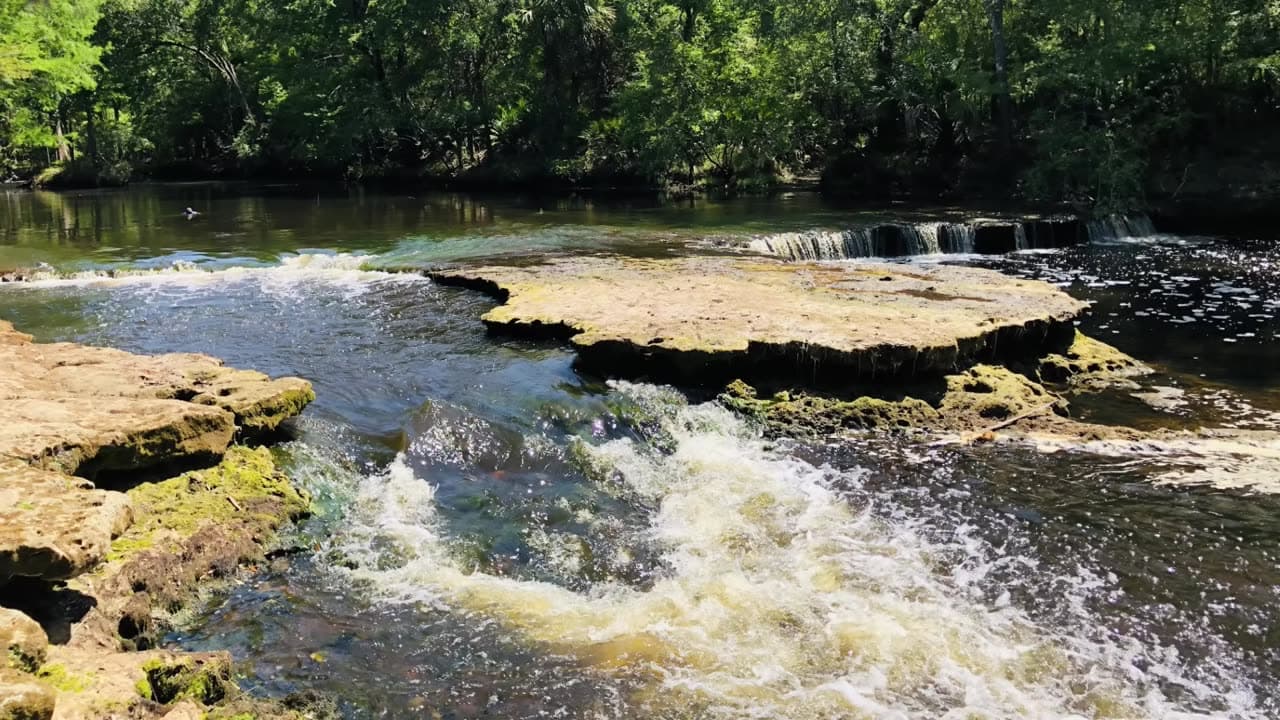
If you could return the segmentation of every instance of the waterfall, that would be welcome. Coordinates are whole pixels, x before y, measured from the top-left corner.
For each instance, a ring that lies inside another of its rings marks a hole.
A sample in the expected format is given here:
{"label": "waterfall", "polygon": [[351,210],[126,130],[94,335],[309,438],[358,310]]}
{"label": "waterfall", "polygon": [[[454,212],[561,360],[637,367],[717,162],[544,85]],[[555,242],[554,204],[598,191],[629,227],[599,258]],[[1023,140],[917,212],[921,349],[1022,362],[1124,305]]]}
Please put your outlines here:
{"label": "waterfall", "polygon": [[942,238],[942,251],[948,253],[974,253],[976,249],[976,228],[969,224],[944,224],[940,231]]}
{"label": "waterfall", "polygon": [[836,260],[855,258],[970,253],[999,253],[1036,248],[1057,248],[1076,244],[1080,238],[1080,223],[1076,218],[1058,217],[1025,221],[1001,220],[977,220],[960,223],[937,222],[876,224],[840,230],[815,230],[781,233],[753,238],[746,246],[753,251],[794,261]]}
{"label": "waterfall", "polygon": [[1151,236],[1156,234],[1156,230],[1150,218],[1144,214],[1113,214],[1091,220],[1087,223],[1088,239],[1092,242]]}

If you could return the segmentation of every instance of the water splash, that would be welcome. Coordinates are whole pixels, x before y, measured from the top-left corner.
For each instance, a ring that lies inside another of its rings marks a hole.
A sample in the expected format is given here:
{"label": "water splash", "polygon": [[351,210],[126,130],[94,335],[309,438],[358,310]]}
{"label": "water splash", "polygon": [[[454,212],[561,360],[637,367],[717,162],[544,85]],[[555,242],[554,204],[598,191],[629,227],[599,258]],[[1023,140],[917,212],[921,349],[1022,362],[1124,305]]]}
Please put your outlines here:
{"label": "water splash", "polygon": [[261,282],[266,289],[284,290],[298,282],[313,281],[348,287],[352,292],[359,292],[371,282],[383,280],[424,281],[421,276],[413,273],[394,273],[375,269],[376,256],[342,253],[303,252],[283,256],[274,264],[262,264],[243,259],[201,262],[185,259],[174,260],[165,265],[115,267],[80,270],[63,270],[45,265],[10,275],[6,279],[15,285],[47,288],[52,287],[174,286],[187,288],[236,281],[252,280]]}
{"label": "water splash", "polygon": [[[1005,558],[963,527],[945,545],[847,502],[836,487],[859,484],[861,473],[822,468],[775,451],[738,419],[716,405],[688,406],[675,392],[621,382],[614,387],[657,421],[645,441],[625,438],[581,445],[590,475],[652,512],[646,539],[662,548],[664,574],[645,589],[607,581],[580,593],[550,584],[472,572],[452,558],[430,488],[401,459],[365,483],[338,548],[358,566],[349,573],[378,601],[438,604],[497,621],[510,632],[604,673],[628,679],[638,688],[629,701],[634,711],[665,717],[732,718],[873,717],[877,718],[1200,717],[1167,697],[1164,688],[1176,687],[1180,703],[1256,718],[1247,691],[1211,687],[1186,679],[1176,656],[1130,639],[1088,640],[1038,625],[1004,597],[991,604],[983,600],[984,567],[1026,558]],[[963,572],[946,572],[958,555]]]}

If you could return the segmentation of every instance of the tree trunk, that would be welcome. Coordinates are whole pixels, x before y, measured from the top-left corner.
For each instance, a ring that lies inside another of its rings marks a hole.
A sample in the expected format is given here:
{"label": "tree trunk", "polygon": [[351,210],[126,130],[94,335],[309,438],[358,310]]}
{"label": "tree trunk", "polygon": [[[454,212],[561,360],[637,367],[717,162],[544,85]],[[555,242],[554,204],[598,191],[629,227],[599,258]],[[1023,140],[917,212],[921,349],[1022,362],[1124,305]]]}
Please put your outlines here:
{"label": "tree trunk", "polygon": [[99,167],[95,117],[96,111],[94,104],[91,99],[87,114],[87,150],[91,166],[96,173]]}
{"label": "tree trunk", "polygon": [[58,162],[62,163],[69,162],[71,158],[70,148],[66,140],[64,133],[64,112],[60,107],[55,116],[55,127],[54,125],[57,157]]}
{"label": "tree trunk", "polygon": [[1004,32],[1004,17],[1005,0],[984,0],[989,18],[994,54],[995,87],[993,94],[993,100],[998,140],[1002,152],[1007,154],[1012,144],[1012,112],[1008,70],[1008,52]]}

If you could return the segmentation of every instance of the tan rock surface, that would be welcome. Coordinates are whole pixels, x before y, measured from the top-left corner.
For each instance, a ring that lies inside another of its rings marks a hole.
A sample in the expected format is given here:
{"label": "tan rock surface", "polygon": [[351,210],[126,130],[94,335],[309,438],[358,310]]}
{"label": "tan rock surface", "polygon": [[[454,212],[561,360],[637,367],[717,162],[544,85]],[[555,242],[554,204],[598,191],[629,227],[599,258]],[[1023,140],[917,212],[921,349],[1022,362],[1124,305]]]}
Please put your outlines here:
{"label": "tan rock surface", "polygon": [[308,382],[294,378],[274,380],[260,373],[224,367],[218,359],[202,355],[182,354],[143,356],[112,349],[63,343],[39,344],[0,320],[0,454],[72,473],[90,475],[101,470],[127,470],[196,455],[221,455],[237,430],[252,435],[274,430],[282,421],[296,414],[314,397]]}
{"label": "tan rock surface", "polygon": [[35,468],[14,460],[0,461],[0,584],[17,575],[50,579],[65,579],[88,570],[105,556],[113,540],[131,521],[130,502],[123,493],[92,489],[92,484],[82,479]]}
{"label": "tan rock surface", "polygon": [[0,320],[0,521],[0,584],[17,575],[58,580],[78,575],[98,563],[130,521],[129,500],[124,494],[96,489],[86,480],[104,471],[130,471],[193,458],[214,459],[223,455],[237,435],[266,433],[297,413],[314,397],[308,382],[293,377],[275,381],[260,373],[228,368],[212,357],[184,354],[142,356],[111,349],[63,343],[40,344]]}
{"label": "tan rock surface", "polygon": [[49,720],[54,714],[56,695],[52,689],[34,680],[31,676],[18,674],[12,671],[0,669],[0,720]]}
{"label": "tan rock surface", "polygon": [[5,664],[11,669],[31,671],[43,664],[46,657],[49,643],[47,635],[41,626],[25,614],[12,609],[0,607],[0,651],[5,652]]}
{"label": "tan rock surface", "polygon": [[570,337],[584,363],[617,373],[636,373],[707,382],[744,376],[789,374],[819,381],[951,371],[981,358],[1030,346],[1065,347],[1074,335],[1070,323],[1086,306],[1047,283],[1013,278],[988,270],[947,266],[797,264],[745,258],[696,257],[677,259],[578,258],[529,267],[490,267],[432,272],[438,282],[483,290],[505,301],[483,317],[491,329]]}

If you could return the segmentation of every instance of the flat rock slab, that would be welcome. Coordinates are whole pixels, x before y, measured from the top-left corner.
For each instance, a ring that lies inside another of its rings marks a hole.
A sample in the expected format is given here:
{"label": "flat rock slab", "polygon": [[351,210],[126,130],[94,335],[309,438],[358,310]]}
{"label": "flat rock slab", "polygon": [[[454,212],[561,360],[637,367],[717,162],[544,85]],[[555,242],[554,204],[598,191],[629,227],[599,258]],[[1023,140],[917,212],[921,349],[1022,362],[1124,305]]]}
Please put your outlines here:
{"label": "flat rock slab", "polygon": [[657,260],[589,257],[527,267],[498,266],[431,272],[436,282],[486,291],[504,302],[482,318],[492,330],[571,338],[583,364],[610,375],[644,375],[699,384],[754,377],[836,383],[855,378],[886,378],[950,372],[1004,354],[1043,355],[1069,345],[1075,334],[1071,322],[1086,306],[1048,283],[1014,278],[983,269],[872,263],[850,265],[786,263],[760,259],[708,257]]}
{"label": "flat rock slab", "polygon": [[39,344],[0,320],[0,585],[17,575],[58,581],[83,573],[102,560],[114,539],[131,522],[130,503],[123,493],[95,489],[89,479],[105,471],[128,472],[192,458],[220,458],[236,437],[270,432],[314,399],[310,384],[294,377],[274,380],[260,373],[224,367],[219,360],[201,355],[178,354],[142,356],[116,350],[65,343]]}
{"label": "flat rock slab", "polygon": [[94,489],[90,481],[32,467],[17,461],[0,462],[0,584],[14,576],[39,577],[52,580],[69,578],[93,566],[107,554],[113,538],[127,528],[132,518],[130,501],[124,493]]}
{"label": "flat rock slab", "polygon": [[204,355],[182,354],[143,356],[112,349],[64,343],[39,344],[0,321],[0,455],[64,472],[90,476],[102,470],[129,470],[193,456],[220,456],[237,433],[253,435],[271,431],[298,412],[314,397],[309,382],[295,378],[272,379],[260,373],[224,367],[219,360]]}

